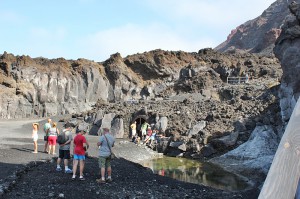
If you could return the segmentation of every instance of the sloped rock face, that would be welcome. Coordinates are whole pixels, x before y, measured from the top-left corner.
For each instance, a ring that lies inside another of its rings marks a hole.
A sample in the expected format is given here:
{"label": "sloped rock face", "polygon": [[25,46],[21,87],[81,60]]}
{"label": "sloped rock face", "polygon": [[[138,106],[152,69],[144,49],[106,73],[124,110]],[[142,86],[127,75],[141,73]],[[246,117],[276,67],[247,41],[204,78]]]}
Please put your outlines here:
{"label": "sloped rock face", "polygon": [[50,60],[42,58],[33,59],[25,56],[16,57],[10,54],[4,53],[0,59],[1,71],[0,69],[1,95],[0,99],[1,103],[0,114],[2,118],[23,118],[35,115],[41,116],[62,114],[80,112],[88,109],[100,99],[107,100],[108,88],[108,82],[104,80],[103,75],[100,74],[100,65],[86,60],[68,61],[62,59]]}
{"label": "sloped rock face", "polygon": [[299,77],[300,71],[300,59],[299,55],[300,51],[300,0],[295,1],[288,6],[293,16],[290,16],[282,28],[282,32],[280,36],[276,42],[276,45],[274,49],[274,53],[279,60],[280,60],[283,72],[281,88],[280,93],[280,103],[283,121],[288,121],[294,108],[297,101],[300,95],[300,81]]}
{"label": "sloped rock face", "polygon": [[0,118],[21,118],[37,116],[47,116],[79,112],[89,110],[95,105],[97,101],[110,102],[126,101],[130,99],[148,99],[176,97],[180,94],[177,98],[181,100],[185,98],[187,93],[201,93],[194,95],[197,100],[215,98],[214,88],[225,82],[228,76],[239,76],[247,72],[252,79],[279,78],[281,74],[277,59],[273,57],[264,57],[251,54],[235,55],[218,53],[210,49],[202,49],[198,53],[174,52],[156,50],[123,58],[118,54],[113,55],[103,63],[98,63],[83,59],[74,60],[56,59],[50,60],[43,58],[31,58],[27,56],[15,56],[11,54],[5,53],[0,57]]}
{"label": "sloped rock face", "polygon": [[285,22],[286,18],[289,14],[288,7],[288,1],[284,0],[277,0],[267,9],[258,17],[243,24],[239,26],[235,29],[228,35],[227,40],[215,48],[215,50],[223,52],[247,52],[268,54],[272,54],[275,42],[281,32],[281,27]]}

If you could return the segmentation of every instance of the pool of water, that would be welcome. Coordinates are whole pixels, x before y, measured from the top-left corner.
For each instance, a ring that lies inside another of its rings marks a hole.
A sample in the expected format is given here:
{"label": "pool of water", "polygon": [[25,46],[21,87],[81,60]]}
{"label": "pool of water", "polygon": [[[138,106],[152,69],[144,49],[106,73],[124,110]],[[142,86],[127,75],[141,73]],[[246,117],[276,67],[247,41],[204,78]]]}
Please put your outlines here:
{"label": "pool of water", "polygon": [[141,162],[140,164],[151,169],[154,173],[159,175],[164,176],[170,177],[178,180],[196,184],[201,184],[215,188],[224,190],[233,191],[238,191],[246,189],[250,187],[250,185],[246,179],[224,170],[222,168],[210,163],[182,158],[164,157],[162,158],[153,159]]}

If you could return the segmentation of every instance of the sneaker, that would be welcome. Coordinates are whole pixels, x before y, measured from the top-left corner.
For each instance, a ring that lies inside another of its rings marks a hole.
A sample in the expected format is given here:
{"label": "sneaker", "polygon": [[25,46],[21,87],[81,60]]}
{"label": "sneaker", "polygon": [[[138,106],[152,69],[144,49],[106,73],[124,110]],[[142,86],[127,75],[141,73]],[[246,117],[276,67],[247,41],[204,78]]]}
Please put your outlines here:
{"label": "sneaker", "polygon": [[102,178],[98,179],[95,181],[98,183],[106,183],[106,181],[101,179]]}
{"label": "sneaker", "polygon": [[73,172],[71,169],[67,169],[66,171],[65,169],[65,173],[70,174],[74,173]]}
{"label": "sneaker", "polygon": [[59,167],[57,167],[56,170],[57,171],[59,172],[63,170]]}
{"label": "sneaker", "polygon": [[76,177],[77,176],[72,176],[72,180],[74,181]]}
{"label": "sneaker", "polygon": [[112,182],[112,178],[108,178],[107,177],[106,182]]}
{"label": "sneaker", "polygon": [[80,177],[79,180],[84,181],[86,179],[84,177]]}

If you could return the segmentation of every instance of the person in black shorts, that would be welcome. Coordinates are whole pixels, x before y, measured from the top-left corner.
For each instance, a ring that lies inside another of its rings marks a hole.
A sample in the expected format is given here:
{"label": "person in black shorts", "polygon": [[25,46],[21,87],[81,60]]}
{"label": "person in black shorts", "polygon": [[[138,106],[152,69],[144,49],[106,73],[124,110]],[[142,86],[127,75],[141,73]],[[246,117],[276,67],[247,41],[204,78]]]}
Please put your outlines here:
{"label": "person in black shorts", "polygon": [[62,169],[60,165],[61,164],[61,160],[64,159],[65,173],[67,173],[72,174],[73,172],[69,167],[68,165],[70,157],[70,146],[73,139],[72,136],[72,127],[70,123],[66,123],[64,127],[66,127],[65,128],[62,133],[66,138],[66,142],[62,144],[59,144],[59,156],[57,160],[57,166],[56,171],[62,171]]}

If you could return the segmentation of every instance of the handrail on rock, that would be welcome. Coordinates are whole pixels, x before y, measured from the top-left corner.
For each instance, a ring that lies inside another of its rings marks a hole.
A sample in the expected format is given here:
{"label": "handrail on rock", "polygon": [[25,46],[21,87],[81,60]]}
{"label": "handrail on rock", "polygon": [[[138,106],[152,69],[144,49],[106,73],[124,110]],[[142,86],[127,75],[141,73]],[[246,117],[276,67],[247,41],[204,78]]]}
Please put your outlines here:
{"label": "handrail on rock", "polygon": [[300,100],[298,100],[296,104],[285,131],[283,135],[275,155],[267,176],[259,196],[259,199],[294,199],[296,192],[298,184],[300,173]]}

